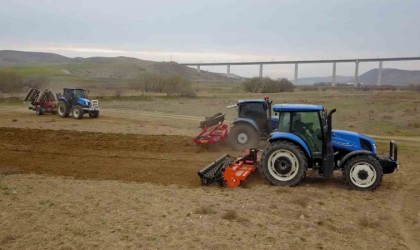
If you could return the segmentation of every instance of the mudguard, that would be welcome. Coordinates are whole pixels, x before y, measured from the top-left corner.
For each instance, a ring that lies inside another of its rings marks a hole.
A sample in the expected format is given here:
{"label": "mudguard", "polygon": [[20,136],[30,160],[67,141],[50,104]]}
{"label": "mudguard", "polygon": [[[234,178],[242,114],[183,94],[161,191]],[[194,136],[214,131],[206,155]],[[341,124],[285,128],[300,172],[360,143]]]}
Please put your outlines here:
{"label": "mudguard", "polygon": [[234,125],[239,123],[243,123],[250,124],[259,134],[259,130],[258,127],[256,123],[253,119],[247,118],[235,118],[233,122],[232,121],[232,125]]}
{"label": "mudguard", "polygon": [[375,153],[374,153],[370,151],[364,150],[358,150],[349,153],[343,157],[340,161],[339,165],[337,166],[340,168],[342,168],[347,161],[349,159],[354,156],[358,155],[362,155],[375,156],[373,157],[378,158]]}
{"label": "mudguard", "polygon": [[307,156],[311,157],[311,153],[309,148],[307,144],[299,137],[291,133],[281,132],[273,132],[270,137],[269,142],[272,142],[278,140],[284,139],[289,140],[294,142],[300,146],[304,149]]}
{"label": "mudguard", "polygon": [[63,101],[68,105],[69,105],[68,101],[65,97],[61,96],[58,101]]}

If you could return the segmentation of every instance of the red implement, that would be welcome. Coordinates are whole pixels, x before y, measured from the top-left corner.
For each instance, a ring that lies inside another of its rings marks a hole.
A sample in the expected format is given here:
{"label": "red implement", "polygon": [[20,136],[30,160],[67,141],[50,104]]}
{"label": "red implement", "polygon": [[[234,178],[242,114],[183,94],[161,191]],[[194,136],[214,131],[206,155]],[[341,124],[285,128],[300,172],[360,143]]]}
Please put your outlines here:
{"label": "red implement", "polygon": [[228,125],[223,123],[224,119],[224,114],[220,113],[218,113],[210,117],[206,117],[206,119],[200,123],[200,127],[202,130],[200,134],[194,138],[194,143],[199,144],[209,144],[216,143],[223,140],[227,137],[228,129]]}
{"label": "red implement", "polygon": [[246,152],[244,157],[240,158],[233,162],[227,167],[224,169],[223,176],[224,182],[226,186],[233,188],[239,186],[241,181],[245,180],[252,172],[254,172],[257,166],[257,159],[258,149],[251,149],[247,152]]}

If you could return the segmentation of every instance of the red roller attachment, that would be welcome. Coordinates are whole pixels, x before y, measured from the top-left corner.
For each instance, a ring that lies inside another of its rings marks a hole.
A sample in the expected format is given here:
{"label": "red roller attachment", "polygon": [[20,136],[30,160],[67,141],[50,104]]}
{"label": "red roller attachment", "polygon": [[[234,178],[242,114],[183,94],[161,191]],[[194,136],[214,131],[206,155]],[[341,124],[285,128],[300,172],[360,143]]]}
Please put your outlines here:
{"label": "red roller attachment", "polygon": [[222,141],[227,137],[228,129],[228,125],[224,123],[223,122],[225,117],[224,114],[218,113],[211,117],[207,117],[205,120],[200,123],[200,128],[202,128],[202,132],[197,136],[194,139],[194,143],[197,144],[209,144],[216,143],[220,141]]}

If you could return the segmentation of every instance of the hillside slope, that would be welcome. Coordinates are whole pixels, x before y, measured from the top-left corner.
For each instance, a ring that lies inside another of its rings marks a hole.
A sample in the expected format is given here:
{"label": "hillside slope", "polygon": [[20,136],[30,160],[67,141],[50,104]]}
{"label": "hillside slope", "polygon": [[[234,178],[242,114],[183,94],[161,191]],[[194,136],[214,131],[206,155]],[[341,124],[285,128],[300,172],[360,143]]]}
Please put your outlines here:
{"label": "hillside slope", "polygon": [[225,82],[238,80],[234,78],[230,79],[222,74],[203,71],[198,71],[195,69],[181,65],[175,62],[157,62],[128,57],[109,57],[71,58],[51,53],[14,51],[10,50],[0,51],[0,67],[5,68],[13,68],[18,70],[24,68],[36,67],[51,68],[55,72],[62,72],[62,75],[78,77],[89,79],[108,80],[112,81],[118,79],[131,79],[142,73],[148,73],[164,75],[168,76],[173,75],[178,75],[193,81],[210,82]]}
{"label": "hillside slope", "polygon": [[[404,70],[388,68],[384,68],[382,71],[382,84],[391,85],[395,85],[416,84],[420,84],[420,70]],[[377,84],[378,73],[378,69],[373,69],[368,71],[360,76],[359,78],[362,83],[373,85],[371,84]]]}

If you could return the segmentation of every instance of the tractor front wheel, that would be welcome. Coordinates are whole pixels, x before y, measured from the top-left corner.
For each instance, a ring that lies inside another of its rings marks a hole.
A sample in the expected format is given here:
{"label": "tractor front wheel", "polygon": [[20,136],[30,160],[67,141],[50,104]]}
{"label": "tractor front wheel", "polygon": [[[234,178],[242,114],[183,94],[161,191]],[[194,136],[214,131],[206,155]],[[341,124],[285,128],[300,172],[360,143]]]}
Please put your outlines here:
{"label": "tractor front wheel", "polygon": [[99,114],[99,111],[90,111],[89,114],[90,117],[93,118],[98,118]]}
{"label": "tractor front wheel", "polygon": [[267,179],[270,184],[278,186],[296,186],[304,179],[308,165],[306,156],[298,146],[290,142],[284,141],[278,141],[270,144],[265,150],[262,156],[260,170],[263,176]]}
{"label": "tractor front wheel", "polygon": [[357,156],[352,158],[345,164],[344,169],[344,176],[346,181],[351,187],[353,189],[361,191],[372,191],[376,189],[380,184],[382,180],[383,175],[383,171],[378,160],[371,156],[365,155]]}
{"label": "tractor front wheel", "polygon": [[259,136],[256,130],[252,126],[245,124],[235,124],[230,130],[228,136],[229,144],[236,150],[241,151],[246,149],[255,148],[258,146],[259,140]]}
{"label": "tractor front wheel", "polygon": [[58,105],[57,106],[57,112],[60,117],[64,118],[69,116],[69,111],[67,105],[64,101],[59,101]]}
{"label": "tractor front wheel", "polygon": [[82,119],[84,114],[84,112],[81,106],[77,105],[73,107],[72,113],[74,118],[77,119]]}

